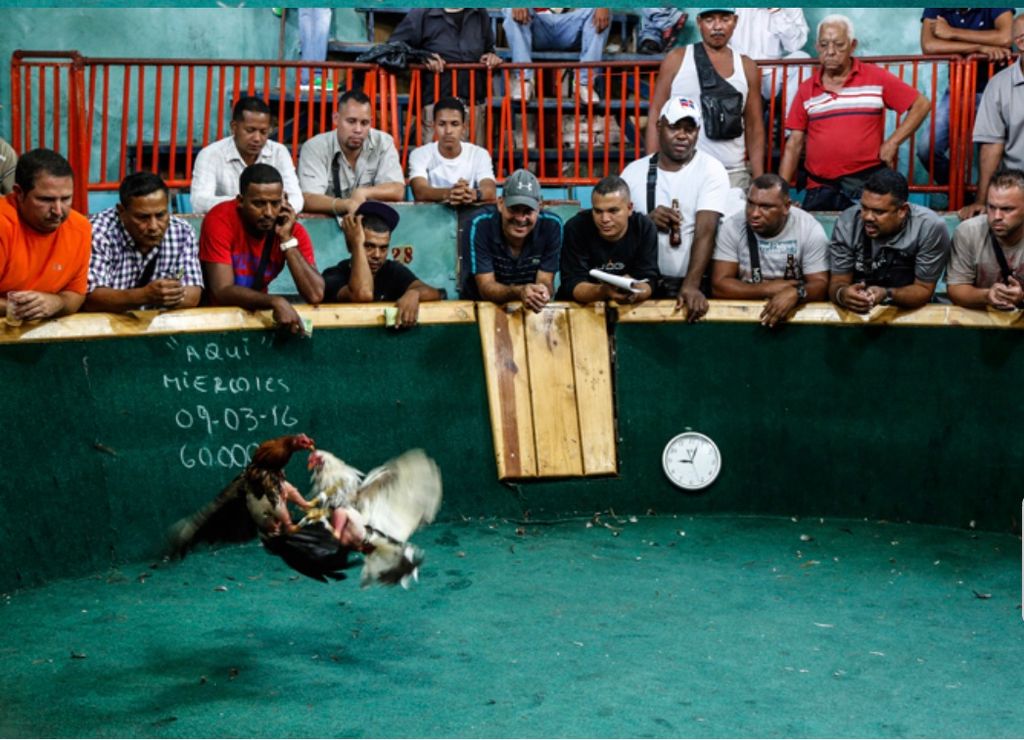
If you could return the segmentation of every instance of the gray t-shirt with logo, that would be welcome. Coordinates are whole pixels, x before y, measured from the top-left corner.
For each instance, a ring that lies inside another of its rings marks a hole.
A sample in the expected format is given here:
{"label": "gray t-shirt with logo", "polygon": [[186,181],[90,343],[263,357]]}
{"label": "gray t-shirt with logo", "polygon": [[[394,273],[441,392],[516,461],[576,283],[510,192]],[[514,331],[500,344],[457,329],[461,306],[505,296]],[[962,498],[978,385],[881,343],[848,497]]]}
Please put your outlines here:
{"label": "gray t-shirt with logo", "polygon": [[[793,206],[781,231],[773,237],[765,238],[755,234],[757,240],[762,279],[767,280],[784,278],[789,255],[794,256],[794,261],[804,274],[827,272],[829,268],[828,246],[829,241],[822,226],[814,216]],[[749,282],[752,278],[750,252],[747,240],[745,212],[741,211],[724,219],[717,235],[713,259],[719,261],[736,262],[739,266],[739,279]]]}

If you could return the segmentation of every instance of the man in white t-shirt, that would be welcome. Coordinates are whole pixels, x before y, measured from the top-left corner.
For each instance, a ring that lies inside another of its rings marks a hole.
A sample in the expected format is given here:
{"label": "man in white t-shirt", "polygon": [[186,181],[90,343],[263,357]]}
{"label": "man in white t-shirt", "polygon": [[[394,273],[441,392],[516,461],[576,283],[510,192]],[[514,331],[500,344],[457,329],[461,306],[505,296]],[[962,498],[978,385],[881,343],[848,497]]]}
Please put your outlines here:
{"label": "man in white t-shirt", "polygon": [[829,272],[828,239],[823,228],[814,216],[798,208],[791,208],[788,183],[776,174],[765,174],[754,180],[748,192],[745,212],[736,213],[724,219],[718,232],[712,266],[712,293],[715,298],[750,300],[768,299],[760,317],[762,324],[771,327],[784,320],[797,305],[804,302],[826,300]]}
{"label": "man in white t-shirt", "polygon": [[[700,290],[702,278],[711,258],[719,218],[728,212],[730,197],[729,177],[723,165],[715,158],[696,149],[701,123],[700,111],[694,100],[684,97],[670,97],[662,107],[657,124],[659,150],[656,154],[634,161],[620,175],[629,185],[635,211],[648,214],[658,228],[658,262],[661,279],[655,293],[655,298],[676,297],[678,308],[686,307],[688,321],[696,321],[708,311],[707,297]],[[673,202],[678,202],[678,211],[673,208]]]}
{"label": "man in white t-shirt", "polygon": [[461,101],[453,97],[445,97],[433,106],[435,141],[415,149],[409,156],[409,173],[410,183],[415,201],[440,202],[455,205],[494,200],[496,196],[496,183],[490,154],[486,149],[464,141],[466,130],[466,110]]}

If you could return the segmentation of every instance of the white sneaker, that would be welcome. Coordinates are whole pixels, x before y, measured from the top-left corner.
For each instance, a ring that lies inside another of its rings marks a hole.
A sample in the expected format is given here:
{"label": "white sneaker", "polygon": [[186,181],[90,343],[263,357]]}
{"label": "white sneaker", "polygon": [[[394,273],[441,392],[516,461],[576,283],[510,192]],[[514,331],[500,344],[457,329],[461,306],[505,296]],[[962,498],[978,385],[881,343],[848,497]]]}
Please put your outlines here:
{"label": "white sneaker", "polygon": [[521,86],[518,80],[511,83],[511,99],[517,101],[524,99],[528,102],[533,98],[534,88],[534,83],[532,79],[526,79]]}

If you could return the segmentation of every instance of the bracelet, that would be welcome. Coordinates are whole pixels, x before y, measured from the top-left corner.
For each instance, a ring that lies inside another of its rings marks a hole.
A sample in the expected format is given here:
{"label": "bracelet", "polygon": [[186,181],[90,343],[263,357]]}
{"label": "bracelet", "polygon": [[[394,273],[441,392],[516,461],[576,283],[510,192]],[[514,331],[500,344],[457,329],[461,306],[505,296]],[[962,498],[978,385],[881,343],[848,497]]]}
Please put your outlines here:
{"label": "bracelet", "polygon": [[336,203],[338,199],[339,198],[336,197],[332,198],[332,212],[337,219],[339,216],[336,209]]}
{"label": "bracelet", "polygon": [[845,308],[845,304],[841,296],[843,290],[848,286],[844,285],[840,285],[836,290],[834,296],[834,302],[838,305]]}

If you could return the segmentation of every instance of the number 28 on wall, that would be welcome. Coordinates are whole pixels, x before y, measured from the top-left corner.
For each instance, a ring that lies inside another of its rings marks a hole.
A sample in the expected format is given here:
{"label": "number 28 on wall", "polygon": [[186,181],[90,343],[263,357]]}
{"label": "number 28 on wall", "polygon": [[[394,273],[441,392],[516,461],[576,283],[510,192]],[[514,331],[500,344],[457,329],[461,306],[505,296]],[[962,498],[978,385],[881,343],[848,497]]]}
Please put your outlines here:
{"label": "number 28 on wall", "polygon": [[391,258],[393,261],[408,265],[413,261],[413,247],[410,245],[405,245],[403,246],[395,246],[391,247]]}

